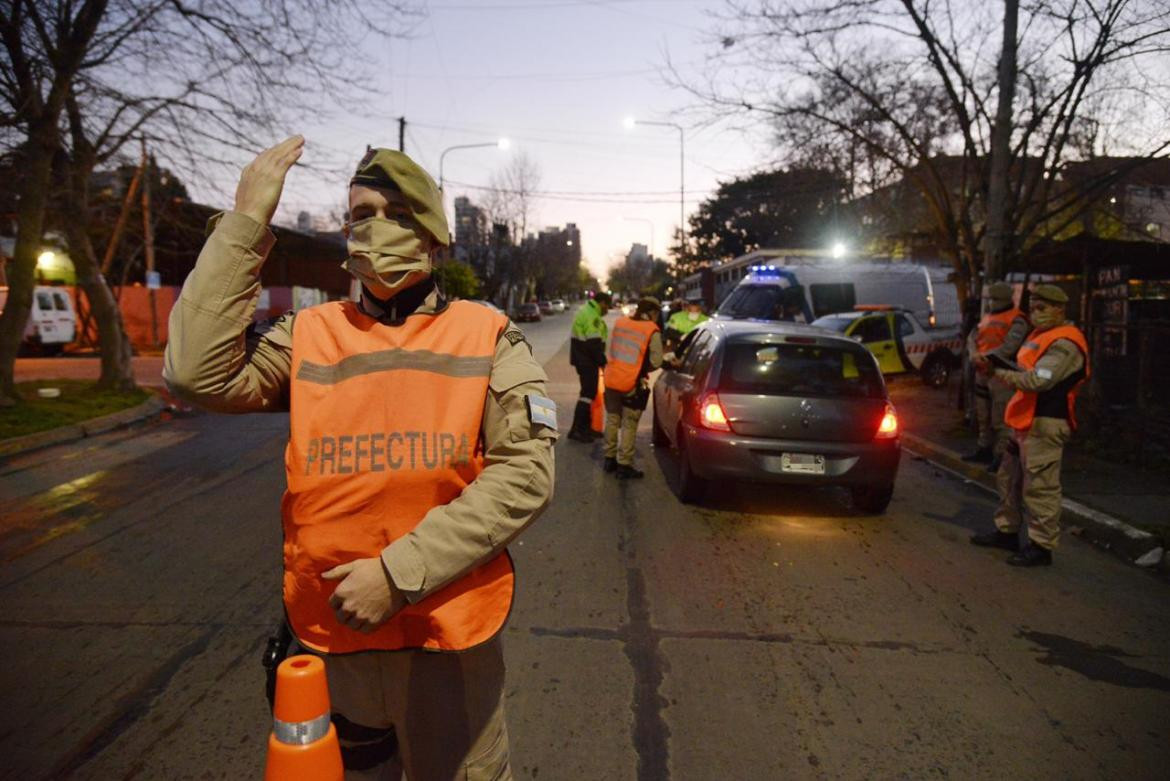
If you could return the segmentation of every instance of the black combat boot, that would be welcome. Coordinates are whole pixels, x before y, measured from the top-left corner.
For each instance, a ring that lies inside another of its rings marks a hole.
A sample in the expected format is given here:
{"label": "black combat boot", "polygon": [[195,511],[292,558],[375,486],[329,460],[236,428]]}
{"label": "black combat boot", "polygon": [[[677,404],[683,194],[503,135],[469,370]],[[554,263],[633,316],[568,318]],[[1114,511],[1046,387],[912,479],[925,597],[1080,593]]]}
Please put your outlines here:
{"label": "black combat boot", "polygon": [[991,447],[980,447],[972,453],[961,457],[964,462],[975,463],[990,463],[993,459],[993,452]]}
{"label": "black combat boot", "polygon": [[1051,551],[1029,541],[1023,548],[1006,560],[1009,565],[1021,567],[1050,566],[1052,562],[1052,555]]}
{"label": "black combat boot", "polygon": [[604,463],[603,470],[607,473],[611,473],[616,471],[618,466],[616,458],[612,457],[606,457]]}
{"label": "black combat boot", "polygon": [[975,534],[970,537],[970,543],[982,547],[994,547],[1015,552],[1019,550],[1018,535],[1016,532],[1003,532],[998,530]]}
{"label": "black combat boot", "polygon": [[594,437],[591,430],[591,416],[589,403],[579,400],[574,411],[574,417],[572,426],[568,434],[568,438],[577,442],[590,443],[594,441]]}
{"label": "black combat boot", "polygon": [[629,465],[618,464],[615,473],[619,479],[639,479],[644,477],[644,472]]}

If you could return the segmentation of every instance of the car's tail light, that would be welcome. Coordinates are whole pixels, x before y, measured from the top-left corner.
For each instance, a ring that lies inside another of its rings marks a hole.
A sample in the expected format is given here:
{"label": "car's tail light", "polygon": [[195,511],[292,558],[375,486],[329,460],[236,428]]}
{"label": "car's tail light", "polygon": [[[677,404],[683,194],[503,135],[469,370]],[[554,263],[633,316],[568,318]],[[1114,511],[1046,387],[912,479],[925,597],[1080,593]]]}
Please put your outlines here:
{"label": "car's tail light", "polygon": [[716,393],[712,392],[701,397],[698,407],[700,425],[711,430],[730,432],[731,428],[726,414]]}
{"label": "car's tail light", "polygon": [[890,439],[896,437],[899,431],[898,421],[895,410],[892,404],[887,403],[885,409],[884,413],[875,435],[875,439]]}

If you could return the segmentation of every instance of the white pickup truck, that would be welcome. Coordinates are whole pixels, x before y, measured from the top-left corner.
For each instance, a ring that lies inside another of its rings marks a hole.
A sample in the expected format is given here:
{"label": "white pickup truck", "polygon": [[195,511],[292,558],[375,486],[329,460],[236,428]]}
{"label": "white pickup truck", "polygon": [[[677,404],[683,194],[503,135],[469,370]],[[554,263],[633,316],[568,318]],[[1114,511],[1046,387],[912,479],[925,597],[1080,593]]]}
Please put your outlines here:
{"label": "white pickup truck", "polygon": [[[21,353],[35,353],[51,355],[59,354],[67,344],[75,340],[76,322],[72,300],[67,290],[56,287],[39,285],[34,288],[32,305],[21,343]],[[7,286],[0,286],[0,313],[7,302],[8,292]]]}
{"label": "white pickup truck", "polygon": [[962,341],[958,327],[925,328],[910,310],[884,306],[859,306],[854,311],[827,315],[816,320],[811,324],[853,337],[862,343],[876,356],[882,373],[889,375],[910,372],[918,372],[928,386],[941,387],[947,384],[951,372],[960,366]]}

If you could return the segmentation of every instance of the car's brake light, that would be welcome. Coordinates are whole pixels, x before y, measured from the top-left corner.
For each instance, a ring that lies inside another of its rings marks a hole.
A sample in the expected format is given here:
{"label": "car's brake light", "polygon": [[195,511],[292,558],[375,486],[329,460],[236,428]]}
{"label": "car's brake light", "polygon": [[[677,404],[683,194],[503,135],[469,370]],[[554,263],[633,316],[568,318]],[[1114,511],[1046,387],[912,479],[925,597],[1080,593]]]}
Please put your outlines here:
{"label": "car's brake light", "polygon": [[884,413],[875,435],[875,439],[889,439],[897,436],[899,430],[897,417],[893,405],[887,403]]}
{"label": "car's brake light", "polygon": [[709,429],[720,431],[730,432],[731,430],[727,416],[716,393],[711,393],[702,397],[699,404],[699,421],[702,426]]}

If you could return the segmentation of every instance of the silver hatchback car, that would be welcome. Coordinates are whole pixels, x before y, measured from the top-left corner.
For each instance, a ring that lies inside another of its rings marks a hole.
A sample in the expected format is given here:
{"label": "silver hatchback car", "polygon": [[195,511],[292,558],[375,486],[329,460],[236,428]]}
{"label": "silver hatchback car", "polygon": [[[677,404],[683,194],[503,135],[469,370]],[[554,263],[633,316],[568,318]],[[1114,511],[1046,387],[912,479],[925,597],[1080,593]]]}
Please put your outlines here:
{"label": "silver hatchback car", "polygon": [[872,354],[857,342],[814,327],[794,324],[714,319],[687,335],[673,364],[666,367],[654,386],[653,441],[657,446],[673,446],[678,452],[680,497],[686,502],[700,501],[710,481],[739,480],[808,485],[838,485],[849,487],[855,507],[866,513],[882,514],[890,502],[900,457],[900,432],[894,407],[889,401],[883,377]]}

